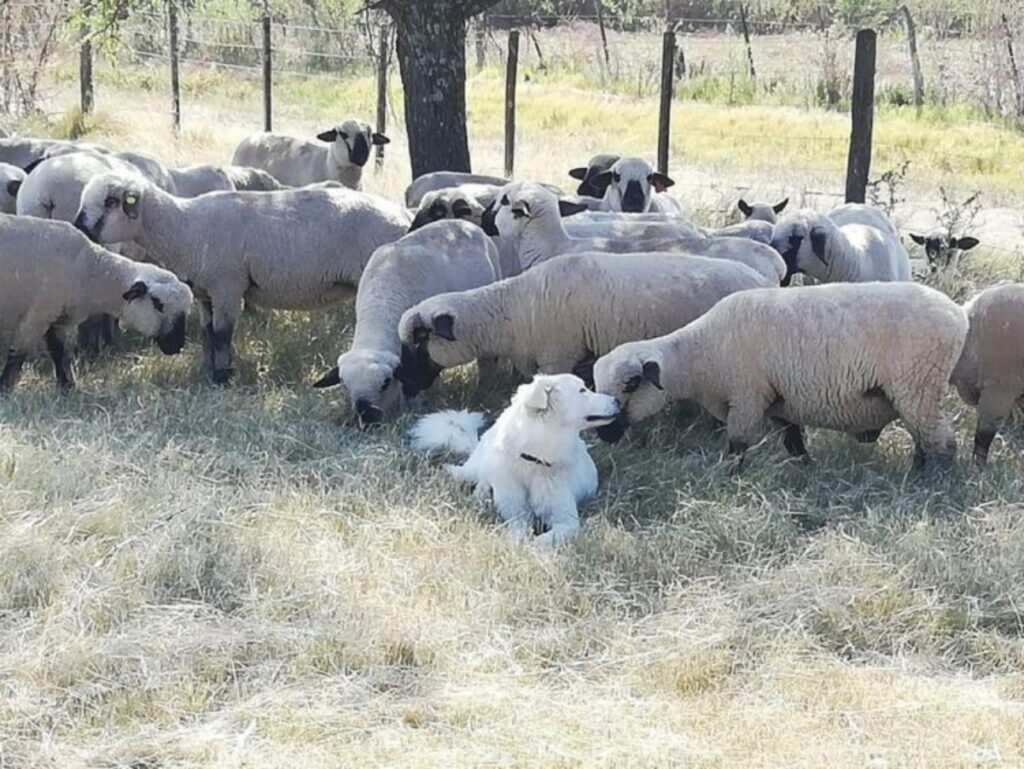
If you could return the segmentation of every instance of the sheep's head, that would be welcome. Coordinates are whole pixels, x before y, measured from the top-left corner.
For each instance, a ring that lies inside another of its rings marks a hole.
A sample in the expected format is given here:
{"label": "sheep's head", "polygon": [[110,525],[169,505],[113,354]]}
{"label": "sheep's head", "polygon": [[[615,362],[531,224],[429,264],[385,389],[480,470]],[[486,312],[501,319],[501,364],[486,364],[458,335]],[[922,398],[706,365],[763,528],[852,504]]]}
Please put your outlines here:
{"label": "sheep's head", "polygon": [[0,213],[15,214],[17,209],[17,196],[21,186],[27,176],[21,168],[0,162]]}
{"label": "sheep's head", "polygon": [[142,211],[144,196],[151,193],[152,184],[139,174],[119,171],[100,174],[94,177],[87,183],[82,192],[79,210],[73,224],[95,242],[104,243],[126,242],[135,240],[142,228]]}
{"label": "sheep's head", "polygon": [[782,257],[786,264],[786,273],[781,283],[782,287],[790,285],[793,275],[802,273],[821,279],[825,278],[828,265],[828,242],[832,226],[827,217],[814,211],[806,210],[782,219],[775,225],[772,246]]}
{"label": "sheep's head", "polygon": [[456,187],[433,191],[425,194],[410,227],[409,232],[415,231],[435,221],[461,219],[480,225],[485,208],[477,201],[475,197],[466,191]]}
{"label": "sheep's head", "polygon": [[737,205],[745,220],[760,221],[764,221],[774,225],[778,220],[778,215],[782,213],[788,205],[790,198],[787,198],[775,204],[763,203],[764,202],[747,203],[744,199],[740,199]]}
{"label": "sheep's head", "polygon": [[380,423],[386,416],[396,414],[401,407],[403,368],[400,356],[386,351],[374,350],[351,350],[339,356],[336,367],[314,384],[315,388],[327,388],[339,385],[356,412],[361,426],[367,427]]}
{"label": "sheep's head", "polygon": [[120,313],[120,318],[126,326],[156,340],[162,352],[171,355],[179,353],[185,345],[186,320],[193,302],[192,291],[171,273],[150,265],[140,265],[140,270],[131,284],[123,294],[124,303]]}
{"label": "sheep's head", "polygon": [[365,165],[369,158],[371,146],[381,145],[389,143],[390,139],[383,134],[373,132],[371,127],[367,122],[357,119],[348,119],[339,125],[318,134],[317,138],[332,145],[331,152],[336,162],[341,166],[352,166],[361,167]]}
{"label": "sheep's head", "polygon": [[594,184],[594,178],[609,169],[620,159],[620,155],[600,154],[591,158],[587,166],[575,168],[569,171],[569,176],[580,181],[577,191],[577,195],[601,198],[605,190],[605,186],[599,187]]}
{"label": "sheep's head", "polygon": [[540,184],[532,183],[514,183],[501,189],[483,216],[484,230],[489,234],[518,240],[525,234],[532,222],[557,220],[586,210],[585,204],[560,199],[552,192]]}
{"label": "sheep's head", "polygon": [[911,239],[919,245],[924,247],[927,261],[932,272],[958,266],[961,253],[974,248],[979,244],[979,240],[971,236],[955,237],[946,228],[938,228],[924,235],[911,234]]}
{"label": "sheep's head", "polygon": [[650,163],[640,158],[622,158],[615,162],[610,169],[594,177],[593,185],[602,192],[604,199],[609,202],[612,210],[630,213],[647,213],[650,209],[653,192],[662,192],[675,184],[671,178],[654,170]]}
{"label": "sheep's head", "polygon": [[399,335],[402,342],[418,360],[416,371],[422,370],[428,361],[433,367],[450,368],[471,362],[477,358],[475,346],[468,337],[473,334],[473,328],[460,322],[461,302],[459,292],[440,295],[427,299],[405,312],[399,324]]}
{"label": "sheep's head", "polygon": [[620,413],[620,404],[614,397],[593,392],[586,387],[582,379],[571,374],[550,375],[538,375],[529,383],[520,386],[512,400],[512,404],[525,410],[529,417],[578,431],[593,427],[601,428],[613,424]]}
{"label": "sheep's head", "polygon": [[663,365],[660,354],[642,342],[622,345],[598,360],[594,368],[595,391],[616,398],[622,407],[618,417],[614,422],[598,429],[598,434],[604,441],[615,442],[621,438],[629,424],[648,418],[662,409],[667,401],[661,382]]}

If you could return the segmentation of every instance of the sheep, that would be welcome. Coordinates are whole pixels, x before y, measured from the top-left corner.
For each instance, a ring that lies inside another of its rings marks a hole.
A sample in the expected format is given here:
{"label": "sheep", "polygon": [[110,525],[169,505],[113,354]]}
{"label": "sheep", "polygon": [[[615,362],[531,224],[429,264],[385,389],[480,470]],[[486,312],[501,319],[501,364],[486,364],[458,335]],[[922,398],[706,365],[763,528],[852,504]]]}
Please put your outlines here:
{"label": "sheep", "polygon": [[0,264],[5,276],[0,298],[0,350],[9,351],[0,380],[0,389],[10,391],[17,385],[25,360],[43,339],[53,361],[57,383],[64,391],[74,387],[74,373],[65,342],[65,331],[91,316],[105,313],[117,315],[125,325],[155,339],[165,354],[177,354],[184,346],[186,318],[193,300],[191,290],[171,273],[156,266],[136,263],[89,242],[68,223],[32,220],[23,217],[0,215]]}
{"label": "sheep", "polygon": [[338,358],[336,367],[313,386],[320,388],[341,385],[363,425],[375,424],[400,406],[402,395],[411,396],[431,383],[436,373],[426,362],[414,360],[408,348],[403,348],[398,335],[398,325],[404,311],[426,298],[445,292],[462,291],[491,283],[501,277],[496,246],[479,228],[462,221],[444,221],[431,224],[375,251],[360,279],[356,301],[356,324],[351,348]]}
{"label": "sheep", "polygon": [[580,181],[577,191],[577,195],[590,198],[599,199],[603,197],[607,185],[599,187],[593,183],[595,177],[609,170],[622,156],[611,154],[599,154],[592,157],[586,166],[574,168],[569,171],[569,176]]}
{"label": "sheep", "polygon": [[22,169],[27,169],[54,153],[79,151],[83,149],[87,149],[102,154],[109,151],[99,145],[67,140],[22,137],[0,139],[0,162],[7,163]]}
{"label": "sheep", "polygon": [[335,127],[317,134],[317,138],[329,146],[319,145],[293,137],[269,133],[256,134],[243,139],[234,151],[232,164],[264,169],[282,184],[299,187],[323,181],[336,181],[352,189],[360,190],[363,167],[369,159],[371,146],[387,144],[390,140],[383,134],[373,132],[369,124],[359,119],[349,119]]}
{"label": "sheep", "polygon": [[521,275],[470,291],[442,294],[421,302],[403,314],[398,332],[403,343],[444,369],[482,358],[507,358],[522,375],[584,372],[589,362],[624,342],[654,336],[684,326],[711,308],[719,299],[734,292],[768,285],[768,281],[743,265],[682,254],[651,254],[623,255],[594,253],[570,255],[546,262]]}
{"label": "sheep", "polygon": [[286,188],[269,173],[261,169],[234,165],[223,166],[223,168],[229,180],[237,191],[277,191]]}
{"label": "sheep", "polygon": [[25,171],[13,165],[5,163],[0,163],[0,213],[13,214],[17,212],[17,198],[21,187],[26,177]]}
{"label": "sheep", "polygon": [[788,268],[782,285],[789,285],[794,274],[806,274],[822,283],[841,282],[905,281],[911,280],[910,260],[895,228],[885,214],[870,206],[859,204],[846,204],[835,209],[827,215],[810,210],[804,210],[783,218],[775,225],[772,245],[783,257]]}
{"label": "sheep", "polygon": [[946,227],[938,227],[923,235],[911,233],[910,237],[917,244],[924,247],[927,261],[930,271],[934,272],[944,269],[958,269],[962,252],[970,250],[979,245],[980,241],[970,236],[954,237]]}
{"label": "sheep", "polygon": [[647,161],[639,158],[620,158],[608,170],[596,175],[591,182],[596,189],[603,190],[604,210],[631,213],[645,213],[649,212],[664,213],[683,216],[683,209],[675,199],[664,193],[667,188],[672,186],[676,183],[666,175],[656,171]]}
{"label": "sheep", "polygon": [[333,303],[351,295],[374,249],[401,238],[410,223],[404,208],[378,197],[349,190],[292,190],[263,193],[215,192],[192,199],[174,198],[139,175],[114,172],[98,175],[85,186],[75,224],[93,239],[103,243],[132,241],[142,247],[153,259],[193,285],[200,301],[201,319],[206,333],[208,357],[216,384],[229,382],[232,372],[232,334],[245,301],[268,308],[306,310]]}
{"label": "sheep", "polygon": [[977,408],[977,423],[974,441],[974,459],[980,465],[987,463],[991,442],[1017,406],[1024,406],[1024,347],[1020,344],[1024,334],[1024,284],[1008,283],[986,289],[962,306],[970,324],[965,345],[951,377],[951,382],[964,402]]}
{"label": "sheep", "polygon": [[485,210],[493,201],[500,188],[490,185],[468,184],[427,192],[422,198],[415,216],[410,227],[410,232],[420,228],[430,223],[446,219],[459,219],[470,221],[479,226],[482,224],[482,217]]}
{"label": "sheep", "polygon": [[737,206],[744,217],[745,221],[762,221],[773,225],[777,223],[778,217],[786,208],[789,202],[788,197],[778,203],[774,204],[759,202],[751,204],[741,198],[738,202]]}
{"label": "sheep", "polygon": [[668,401],[693,400],[726,424],[730,453],[740,453],[763,438],[768,422],[784,430],[785,447],[792,455],[806,455],[801,428],[808,426],[847,431],[859,435],[873,434],[900,417],[916,443],[915,467],[934,462],[941,470],[950,466],[956,454],[955,436],[941,409],[941,400],[968,333],[965,311],[941,293],[914,283],[875,282],[747,291],[729,296],[688,327],[659,338],[622,345],[596,362],[594,375],[597,391],[618,397],[624,406],[621,420],[601,433],[606,440],[617,440],[628,423],[641,421],[661,410]]}
{"label": "sheep", "polygon": [[[606,224],[608,235],[599,237],[571,238],[560,217],[572,214],[578,207],[560,201],[551,193],[535,184],[518,183],[505,188],[497,201],[491,234],[498,233],[503,243],[514,244],[520,267],[524,270],[563,254],[589,252],[624,253],[678,251],[714,258],[739,261],[754,269],[777,284],[786,272],[786,265],[772,247],[749,240],[734,238],[708,238],[699,232],[686,230],[686,223],[681,221],[675,225],[676,232],[664,230],[664,222],[639,232],[616,232],[617,223]],[[485,214],[485,226],[489,223]]]}
{"label": "sheep", "polygon": [[405,192],[405,198],[406,206],[410,208],[419,208],[423,198],[427,193],[445,189],[459,187],[465,185],[485,185],[493,187],[502,187],[509,184],[509,180],[501,177],[463,172],[440,171],[425,174],[418,177],[408,186]]}

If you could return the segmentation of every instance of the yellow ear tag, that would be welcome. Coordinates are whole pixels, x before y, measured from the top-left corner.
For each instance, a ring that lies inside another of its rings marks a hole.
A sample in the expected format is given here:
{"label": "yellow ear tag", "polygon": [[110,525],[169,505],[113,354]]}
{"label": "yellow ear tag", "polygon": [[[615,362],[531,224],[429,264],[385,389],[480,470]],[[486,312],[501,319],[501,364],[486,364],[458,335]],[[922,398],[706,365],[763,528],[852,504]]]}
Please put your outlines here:
{"label": "yellow ear tag", "polygon": [[125,198],[125,205],[135,205],[137,202],[137,197],[134,195],[127,195]]}

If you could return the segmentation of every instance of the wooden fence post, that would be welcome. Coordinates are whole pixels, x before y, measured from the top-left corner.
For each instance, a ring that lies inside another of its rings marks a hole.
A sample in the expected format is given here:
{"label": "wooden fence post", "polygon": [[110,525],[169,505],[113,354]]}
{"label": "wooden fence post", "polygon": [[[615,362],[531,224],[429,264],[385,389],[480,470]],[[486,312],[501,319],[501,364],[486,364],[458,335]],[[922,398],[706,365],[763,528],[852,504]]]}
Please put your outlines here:
{"label": "wooden fence post", "polygon": [[904,4],[901,8],[905,21],[908,38],[908,44],[912,67],[914,87],[914,106],[919,110],[923,107],[924,93],[924,83],[916,37],[916,26],[908,6]]}
{"label": "wooden fence post", "polygon": [[475,25],[475,43],[476,67],[478,71],[482,70],[486,64],[486,35],[487,15],[483,12]]}
{"label": "wooden fence post", "polygon": [[[389,56],[389,47],[388,28],[383,24],[380,29],[378,47],[377,98],[376,131],[381,134],[386,134],[387,110],[387,75]],[[377,144],[375,151],[375,164],[378,169],[384,165],[385,144]]]}
{"label": "wooden fence post", "polygon": [[596,8],[596,12],[606,68],[610,67],[610,60],[608,44],[604,21],[602,0],[594,0]]}
{"label": "wooden fence post", "polygon": [[179,44],[178,37],[177,0],[168,0],[168,26],[171,92],[172,127],[176,134],[180,132],[181,120],[180,85],[179,70]]}
{"label": "wooden fence post", "polygon": [[871,165],[874,106],[874,83],[876,67],[876,52],[877,36],[874,30],[867,29],[857,32],[856,47],[851,113],[852,124],[846,183],[846,203],[864,203]]}
{"label": "wooden fence post", "polygon": [[752,79],[756,79],[756,71],[748,27],[745,4],[741,3],[739,7],[742,31],[746,47],[749,65],[749,74]]}
{"label": "wooden fence post", "polygon": [[263,117],[264,131],[272,132],[272,115],[273,111],[272,102],[272,47],[271,18],[265,6],[264,14],[262,18],[262,67],[263,89]]}
{"label": "wooden fence post", "polygon": [[670,135],[671,109],[674,87],[675,32],[670,28],[664,32],[663,39],[659,118],[658,139],[658,156],[657,160],[658,172],[668,174]]}
{"label": "wooden fence post", "polygon": [[1024,84],[1022,84],[1021,77],[1018,69],[1013,41],[1013,36],[1008,16],[1004,13],[1002,16],[1002,21],[1005,33],[1011,71],[1015,89],[1016,99],[1016,112],[1019,117],[1024,117]]}
{"label": "wooden fence post", "polygon": [[[94,102],[93,59],[91,41],[91,26],[86,22],[80,32],[80,105],[82,114],[89,114],[93,112]],[[87,16],[90,9],[87,3],[83,7],[83,11]]]}
{"label": "wooden fence post", "polygon": [[516,112],[516,95],[517,73],[520,34],[518,30],[510,30],[508,40],[508,47],[506,81],[505,116],[505,177],[511,178],[514,171]]}

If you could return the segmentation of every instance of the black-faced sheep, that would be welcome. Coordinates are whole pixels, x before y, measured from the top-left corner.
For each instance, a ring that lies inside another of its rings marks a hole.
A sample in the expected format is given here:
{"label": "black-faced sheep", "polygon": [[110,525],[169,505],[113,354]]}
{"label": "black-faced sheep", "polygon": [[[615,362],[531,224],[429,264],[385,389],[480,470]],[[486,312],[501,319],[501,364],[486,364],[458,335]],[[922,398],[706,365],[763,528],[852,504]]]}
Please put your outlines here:
{"label": "black-faced sheep", "polygon": [[958,268],[962,252],[970,250],[979,245],[979,240],[970,236],[957,237],[952,235],[947,228],[939,227],[923,235],[911,233],[910,237],[913,241],[924,248],[929,269],[933,272],[940,270]]}
{"label": "black-faced sheep", "polygon": [[873,434],[900,417],[916,443],[915,465],[921,466],[928,458],[944,468],[952,463],[957,449],[953,432],[941,409],[941,401],[967,335],[967,319],[962,309],[944,295],[921,285],[906,282],[833,285],[748,291],[728,296],[691,325],[661,338],[625,344],[596,362],[594,373],[597,391],[618,397],[624,405],[620,424],[604,429],[602,437],[615,441],[627,424],[649,418],[671,401],[694,400],[726,425],[731,451],[739,453],[762,440],[771,425],[785,430],[785,447],[794,455],[805,454],[802,427],[820,427],[860,434]]}

